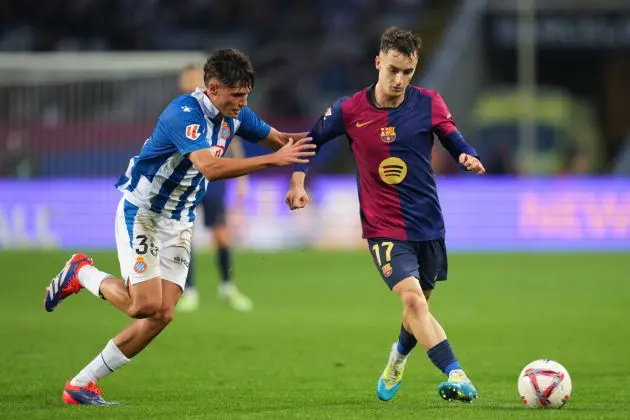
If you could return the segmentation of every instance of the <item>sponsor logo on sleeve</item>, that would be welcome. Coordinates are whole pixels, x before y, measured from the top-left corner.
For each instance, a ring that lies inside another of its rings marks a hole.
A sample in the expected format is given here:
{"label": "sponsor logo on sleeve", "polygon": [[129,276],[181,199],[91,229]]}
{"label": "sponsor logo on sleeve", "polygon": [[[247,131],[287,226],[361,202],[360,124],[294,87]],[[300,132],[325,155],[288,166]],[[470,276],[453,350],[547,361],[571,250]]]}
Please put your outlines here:
{"label": "sponsor logo on sleeve", "polygon": [[186,125],[185,136],[188,138],[194,141],[202,134],[199,131],[200,125],[198,124],[192,124],[187,126]]}

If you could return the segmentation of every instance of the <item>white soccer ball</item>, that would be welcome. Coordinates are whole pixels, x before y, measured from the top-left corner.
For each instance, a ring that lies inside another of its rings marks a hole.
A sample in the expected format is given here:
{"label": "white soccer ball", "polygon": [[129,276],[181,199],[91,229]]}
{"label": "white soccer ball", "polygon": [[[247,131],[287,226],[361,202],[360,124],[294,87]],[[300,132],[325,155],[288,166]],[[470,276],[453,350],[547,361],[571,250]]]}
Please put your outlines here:
{"label": "white soccer ball", "polygon": [[554,361],[546,359],[541,359],[532,362],[525,366],[521,372],[518,379],[518,392],[523,403],[530,408],[559,408],[563,407],[570,397],[572,389],[572,382],[568,372],[562,365]]}

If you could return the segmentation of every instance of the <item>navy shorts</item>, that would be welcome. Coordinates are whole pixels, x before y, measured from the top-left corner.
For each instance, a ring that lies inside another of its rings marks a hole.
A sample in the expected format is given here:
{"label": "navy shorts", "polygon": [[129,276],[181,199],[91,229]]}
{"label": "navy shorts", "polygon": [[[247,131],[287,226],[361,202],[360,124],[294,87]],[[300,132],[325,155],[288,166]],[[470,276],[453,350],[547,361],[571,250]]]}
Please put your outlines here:
{"label": "navy shorts", "polygon": [[208,187],[205,195],[202,201],[202,206],[204,214],[204,226],[211,228],[219,226],[225,226],[226,222],[225,197],[226,193],[226,183],[223,179],[218,181],[213,181],[208,183]]}
{"label": "navy shorts", "polygon": [[398,283],[408,277],[417,277],[423,290],[430,290],[434,288],[437,281],[447,280],[448,263],[444,238],[427,241],[406,241],[383,238],[368,239],[369,248],[375,264],[387,286],[391,289]]}

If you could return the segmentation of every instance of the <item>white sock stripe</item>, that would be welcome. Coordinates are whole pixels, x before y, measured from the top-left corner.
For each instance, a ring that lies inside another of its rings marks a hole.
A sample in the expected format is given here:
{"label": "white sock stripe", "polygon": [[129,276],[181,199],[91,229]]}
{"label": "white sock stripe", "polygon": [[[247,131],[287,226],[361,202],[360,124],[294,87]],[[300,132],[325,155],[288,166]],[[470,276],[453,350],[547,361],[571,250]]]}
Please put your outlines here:
{"label": "white sock stripe", "polygon": [[111,339],[102,351],[86,366],[72,379],[71,383],[74,385],[85,385],[91,381],[95,382],[112,373],[128,363],[129,361]]}
{"label": "white sock stripe", "polygon": [[108,365],[103,355],[103,351],[102,353],[101,351],[100,356],[106,368],[110,370],[110,372],[114,372],[114,369]]}

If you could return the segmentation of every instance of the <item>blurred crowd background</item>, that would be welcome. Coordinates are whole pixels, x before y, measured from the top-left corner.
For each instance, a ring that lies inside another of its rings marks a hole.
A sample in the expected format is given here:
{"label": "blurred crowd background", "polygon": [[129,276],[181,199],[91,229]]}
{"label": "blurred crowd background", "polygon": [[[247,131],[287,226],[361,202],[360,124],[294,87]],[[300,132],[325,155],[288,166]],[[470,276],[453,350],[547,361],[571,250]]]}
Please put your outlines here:
{"label": "blurred crowd background", "polygon": [[[353,93],[376,80],[373,62],[381,32],[390,24],[413,29],[423,37],[423,51],[414,83],[441,92],[465,136],[475,145],[491,173],[525,175],[630,174],[630,1],[547,0],[298,0],[50,0],[35,4],[32,0],[0,2],[0,177],[88,177],[117,176],[149,135],[159,111],[177,94],[177,72],[190,63],[202,65],[206,53],[217,47],[236,47],[250,54],[259,79],[249,105],[270,123],[285,131],[307,131],[335,98]],[[348,173],[354,170],[346,142],[337,141],[316,162],[321,173]],[[437,174],[457,174],[456,168],[438,146],[434,161]],[[247,145],[247,154],[261,153],[256,147]],[[527,27],[528,17],[535,23]]]}

